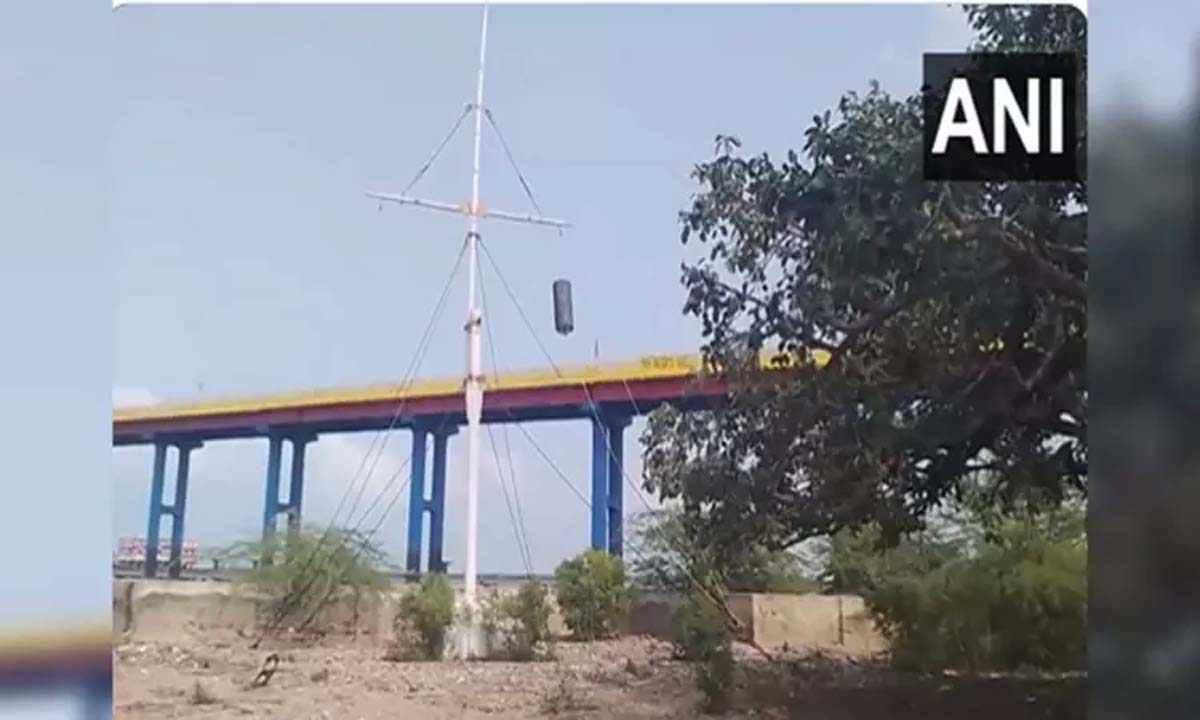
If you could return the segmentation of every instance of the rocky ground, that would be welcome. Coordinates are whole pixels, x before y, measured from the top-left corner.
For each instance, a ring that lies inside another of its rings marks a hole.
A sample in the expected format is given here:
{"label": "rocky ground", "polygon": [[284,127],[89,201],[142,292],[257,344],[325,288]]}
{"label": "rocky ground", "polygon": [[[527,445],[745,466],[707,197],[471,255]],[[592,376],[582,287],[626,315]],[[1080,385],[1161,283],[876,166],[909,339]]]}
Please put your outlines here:
{"label": "rocky ground", "polygon": [[[655,718],[697,718],[701,701],[690,666],[672,659],[670,645],[650,638],[632,637],[593,643],[556,643],[552,660],[527,663],[476,662],[402,663],[386,661],[380,646],[361,640],[282,641],[251,651],[249,638],[209,634],[184,642],[124,643],[115,649],[115,714],[117,718],[260,718],[366,720],[380,718],[529,720],[548,717],[641,720]],[[1083,679],[1045,679],[921,677],[893,673],[878,665],[827,658],[790,659],[768,663],[750,648],[738,647],[737,652],[737,690],[731,718],[802,718],[814,720],[908,720],[967,717],[972,720],[1083,719]],[[272,651],[279,655],[280,667],[264,687],[250,686],[264,659]]]}

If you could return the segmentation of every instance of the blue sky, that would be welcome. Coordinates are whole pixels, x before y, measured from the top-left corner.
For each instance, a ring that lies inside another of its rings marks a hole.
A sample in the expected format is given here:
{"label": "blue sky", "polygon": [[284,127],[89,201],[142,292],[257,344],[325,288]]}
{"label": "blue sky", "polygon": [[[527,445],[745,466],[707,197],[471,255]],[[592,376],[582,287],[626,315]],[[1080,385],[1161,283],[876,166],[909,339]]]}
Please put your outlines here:
{"label": "blue sky", "polygon": [[[463,235],[457,219],[392,208],[379,213],[364,189],[401,189],[472,96],[479,11],[471,7],[126,8],[67,13],[56,3],[18,3],[0,10],[0,87],[17,99],[0,112],[0,213],[5,223],[0,289],[5,333],[22,352],[0,355],[10,500],[0,505],[5,543],[27,549],[12,560],[27,591],[0,604],[12,622],[106,611],[111,538],[144,533],[150,454],[108,447],[110,400],[120,404],[391,379],[401,376]],[[494,7],[486,100],[546,212],[577,223],[567,235],[496,224],[485,237],[558,362],[587,361],[598,342],[601,360],[694,349],[698,329],[679,313],[678,265],[688,255],[678,241],[676,214],[689,201],[689,167],[710,156],[715,133],[736,133],[749,151],[781,152],[800,145],[809,118],[873,77],[898,94],[918,85],[921,51],[957,49],[968,37],[956,10],[918,6],[603,7]],[[1112,6],[1093,27],[1092,48],[1125,46],[1127,53],[1093,53],[1094,100],[1110,105],[1130,96],[1161,109],[1173,108],[1200,13],[1192,2]],[[195,456],[187,534],[208,545],[255,535],[262,506],[263,443],[218,443]],[[514,433],[515,464],[536,569],[543,572],[587,543],[587,511]],[[326,520],[371,438],[329,436],[311,448],[307,516]],[[481,509],[481,568],[490,571],[520,570],[486,441]],[[541,365],[541,355],[494,280],[488,277],[489,316],[503,367]],[[580,487],[587,482],[589,428],[576,423],[534,427],[534,436]],[[459,283],[422,368],[424,377],[461,374],[463,290]],[[463,130],[415,193],[451,201],[466,199],[470,137]],[[528,207],[492,135],[484,141],[484,198],[490,205],[518,210]],[[552,334],[548,286],[558,276],[574,281],[577,331],[566,340]],[[461,461],[452,453],[446,549],[454,566],[462,566]],[[404,501],[380,531],[388,551],[403,553]],[[376,486],[403,461],[409,439],[397,435],[376,472]],[[638,476],[636,423],[628,435],[629,473]],[[1155,57],[1152,66],[1127,64],[1127,57]],[[63,592],[64,567],[80,591]]]}

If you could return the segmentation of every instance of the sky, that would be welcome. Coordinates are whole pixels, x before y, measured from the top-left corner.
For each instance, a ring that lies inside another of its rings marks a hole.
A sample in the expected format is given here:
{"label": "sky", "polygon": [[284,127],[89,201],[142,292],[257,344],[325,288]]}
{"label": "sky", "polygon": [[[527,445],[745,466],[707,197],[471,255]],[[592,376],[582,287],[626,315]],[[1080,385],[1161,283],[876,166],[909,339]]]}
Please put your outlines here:
{"label": "sky", "polygon": [[[128,404],[401,379],[463,239],[462,218],[378,205],[362,197],[365,190],[401,191],[473,96],[481,11],[475,7],[123,8],[117,14],[110,220],[114,231],[115,324],[114,403]],[[966,33],[959,17],[937,8],[497,7],[491,11],[485,101],[544,213],[575,224],[561,236],[545,229],[495,224],[484,228],[484,239],[556,364],[614,360],[697,350],[699,326],[681,313],[680,263],[695,253],[680,243],[677,216],[694,189],[688,171],[711,155],[716,133],[740,134],[749,149],[781,154],[800,143],[810,117],[873,76],[898,93],[917,87],[921,49],[962,45]],[[211,443],[194,456],[186,536],[211,547],[260,533],[265,441]],[[588,510],[520,433],[510,430],[519,499],[535,572],[547,572],[588,543]],[[308,452],[305,517],[312,523],[327,524],[374,435],[325,435]],[[524,571],[495,467],[508,468],[501,428],[497,455],[483,433],[479,565],[483,572]],[[490,266],[484,263],[486,311],[500,370],[548,364]],[[113,451],[113,535],[144,535],[151,449]],[[530,426],[534,439],[584,494],[588,495],[591,428],[579,421]],[[465,280],[459,275],[418,377],[460,376],[463,371]],[[411,194],[451,202],[468,199],[471,142],[468,122]],[[532,210],[495,134],[484,135],[482,193],[486,205],[521,212]],[[463,567],[465,447],[460,435],[450,441],[446,539],[451,569]],[[370,477],[366,498],[393,493],[411,445],[408,431],[397,431]],[[573,282],[577,330],[566,339],[553,333],[549,284],[559,276]],[[407,494],[385,520],[376,538],[398,560],[405,552]],[[639,422],[626,433],[629,478],[640,480]],[[627,491],[626,514],[646,510],[639,495]]]}
{"label": "sky", "polygon": [[[0,353],[0,429],[8,478],[0,519],[11,575],[23,577],[22,592],[0,596],[0,611],[11,624],[106,612],[112,539],[144,534],[151,457],[148,449],[110,449],[111,406],[400,379],[463,237],[460,219],[401,208],[376,209],[364,190],[401,190],[472,97],[480,11],[470,7],[131,7],[65,12],[66,2],[8,3],[0,12],[0,87],[9,99],[0,115],[0,223],[0,318],[14,352]],[[782,153],[801,144],[810,117],[876,77],[886,90],[905,95],[918,85],[921,52],[962,48],[969,36],[958,12],[938,5],[905,6],[589,7],[495,6],[491,16],[486,101],[545,213],[576,224],[565,234],[517,226],[487,226],[484,238],[557,363],[615,360],[695,349],[699,328],[680,313],[679,264],[696,251],[680,245],[677,217],[693,190],[689,169],[711,156],[716,133],[739,135],[747,152]],[[1177,107],[1200,12],[1194,3],[1162,1],[1139,4],[1093,3],[1092,48],[1123,47],[1124,52],[1093,53],[1093,100],[1099,104],[1141,103],[1167,112]],[[258,534],[266,450],[262,442],[213,442],[194,456],[186,535],[208,546]],[[544,572],[588,543],[587,511],[518,433],[513,433],[514,466],[536,572]],[[310,449],[305,517],[326,522],[372,438],[366,436],[324,436]],[[485,433],[481,487],[481,571],[521,571]],[[486,266],[487,314],[502,369],[544,365],[537,346]],[[531,433],[578,486],[587,487],[590,431],[584,422],[531,426]],[[460,275],[419,376],[461,375],[464,292]],[[464,127],[413,194],[456,203],[468,195],[469,134]],[[522,212],[530,207],[493,134],[485,135],[483,190],[487,205]],[[451,447],[446,540],[451,566],[462,568],[462,441]],[[574,283],[577,330],[565,339],[552,333],[549,284],[560,276]],[[373,479],[372,493],[405,461],[408,433],[395,433]],[[403,557],[406,497],[379,531],[386,550]],[[639,478],[636,422],[627,434],[627,472]],[[627,492],[627,512],[644,509]],[[64,574],[80,589],[64,592]]]}

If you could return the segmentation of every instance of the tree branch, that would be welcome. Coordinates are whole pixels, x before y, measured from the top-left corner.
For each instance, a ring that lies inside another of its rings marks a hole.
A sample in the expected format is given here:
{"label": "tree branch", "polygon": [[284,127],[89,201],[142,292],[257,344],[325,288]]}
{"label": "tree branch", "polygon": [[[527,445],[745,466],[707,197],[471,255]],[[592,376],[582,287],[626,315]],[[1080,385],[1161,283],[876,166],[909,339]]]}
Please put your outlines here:
{"label": "tree branch", "polygon": [[1032,250],[1011,234],[995,226],[993,222],[981,222],[977,221],[967,224],[966,231],[978,233],[981,237],[996,243],[1004,255],[1010,261],[1012,269],[1019,271],[1041,282],[1043,286],[1058,294],[1081,303],[1087,303],[1087,290],[1086,283],[1064,271],[1056,265]]}

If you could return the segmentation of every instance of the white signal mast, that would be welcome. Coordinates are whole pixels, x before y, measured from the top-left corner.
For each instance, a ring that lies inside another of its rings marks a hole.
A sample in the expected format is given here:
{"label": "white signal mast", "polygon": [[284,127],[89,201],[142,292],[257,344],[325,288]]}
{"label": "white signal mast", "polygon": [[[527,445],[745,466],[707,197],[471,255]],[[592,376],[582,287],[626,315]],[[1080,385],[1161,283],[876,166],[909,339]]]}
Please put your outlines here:
{"label": "white signal mast", "polygon": [[487,3],[483,7],[478,72],[475,102],[468,108],[474,113],[474,142],[470,204],[462,205],[417,198],[401,194],[366,192],[367,196],[376,200],[465,215],[467,219],[468,288],[466,322],[467,368],[464,386],[467,427],[467,520],[466,555],[464,573],[464,602],[471,618],[470,626],[460,635],[460,656],[469,659],[479,653],[477,589],[477,551],[479,440],[483,395],[483,378],[481,364],[481,328],[483,320],[477,297],[477,272],[480,221],[487,218],[558,228],[569,228],[570,224],[564,221],[535,215],[484,209],[480,201],[480,159],[483,113],[483,95],[488,16]]}

